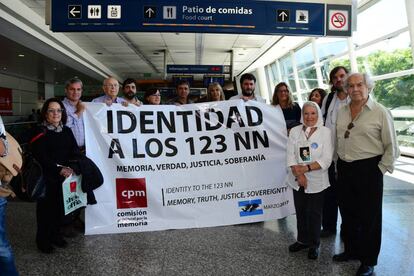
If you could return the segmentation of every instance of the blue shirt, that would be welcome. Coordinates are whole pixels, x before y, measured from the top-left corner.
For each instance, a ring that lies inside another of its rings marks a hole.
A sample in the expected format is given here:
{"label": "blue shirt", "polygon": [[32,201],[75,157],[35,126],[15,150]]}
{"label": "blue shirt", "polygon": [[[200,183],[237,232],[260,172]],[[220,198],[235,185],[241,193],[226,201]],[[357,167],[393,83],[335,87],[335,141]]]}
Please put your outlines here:
{"label": "blue shirt", "polygon": [[[106,95],[105,95],[98,97],[92,100],[92,102],[97,103],[106,103],[106,100],[110,100],[111,98]],[[116,97],[115,100],[111,101],[114,103],[119,103],[126,102],[126,100],[122,98],[118,97]]]}
{"label": "blue shirt", "polygon": [[85,144],[85,135],[84,126],[83,115],[79,116],[75,114],[76,110],[76,106],[73,106],[70,101],[66,98],[62,101],[64,105],[67,115],[67,119],[66,126],[70,128],[76,140],[77,144],[79,147],[83,147]]}

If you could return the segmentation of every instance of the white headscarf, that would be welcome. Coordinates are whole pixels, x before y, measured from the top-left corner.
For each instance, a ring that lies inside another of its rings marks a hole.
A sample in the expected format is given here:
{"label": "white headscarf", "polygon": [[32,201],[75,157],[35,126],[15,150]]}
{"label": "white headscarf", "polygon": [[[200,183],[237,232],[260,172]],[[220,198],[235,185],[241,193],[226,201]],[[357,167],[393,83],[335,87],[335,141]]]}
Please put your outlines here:
{"label": "white headscarf", "polygon": [[[312,128],[315,127],[322,127],[323,125],[323,117],[320,108],[317,103],[310,101],[308,101],[304,103],[302,109],[300,122],[302,123],[305,129],[305,132],[306,136],[309,136],[309,134]],[[313,108],[317,110],[318,118],[316,124],[313,126],[309,126],[304,123],[304,111],[307,106],[313,107]]]}

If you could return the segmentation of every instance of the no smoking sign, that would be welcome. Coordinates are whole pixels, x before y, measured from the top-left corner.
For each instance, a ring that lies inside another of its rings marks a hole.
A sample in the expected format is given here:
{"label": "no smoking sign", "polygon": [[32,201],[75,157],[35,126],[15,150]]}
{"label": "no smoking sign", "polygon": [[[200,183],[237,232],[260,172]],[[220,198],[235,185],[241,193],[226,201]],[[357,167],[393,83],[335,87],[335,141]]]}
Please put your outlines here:
{"label": "no smoking sign", "polygon": [[349,14],[347,10],[329,10],[329,30],[332,31],[346,31],[346,33],[349,29]]}

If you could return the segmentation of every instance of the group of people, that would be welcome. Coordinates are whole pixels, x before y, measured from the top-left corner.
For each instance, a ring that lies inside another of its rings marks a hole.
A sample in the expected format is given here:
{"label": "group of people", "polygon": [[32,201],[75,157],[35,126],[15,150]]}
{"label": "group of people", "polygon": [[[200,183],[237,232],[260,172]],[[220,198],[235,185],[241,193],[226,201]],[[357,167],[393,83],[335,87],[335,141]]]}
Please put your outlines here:
{"label": "group of people", "polygon": [[[304,103],[301,113],[300,125],[294,126],[289,133],[287,152],[287,165],[290,169],[287,182],[293,190],[297,221],[297,241],[289,246],[289,252],[296,252],[308,248],[308,259],[317,259],[319,254],[320,237],[327,237],[337,233],[338,205],[342,219],[341,236],[344,243],[344,252],[332,256],[334,262],[344,262],[358,259],[361,263],[355,275],[372,275],[377,262],[381,244],[382,217],[383,176],[387,171],[393,173],[395,159],[400,156],[391,114],[385,107],[375,101],[372,95],[373,83],[368,74],[350,73],[344,66],[334,67],[330,74],[331,93],[327,95],[321,90],[315,88],[309,96],[310,101]],[[279,89],[277,93],[284,94],[286,88]],[[290,116],[295,108],[291,107]]]}
{"label": "group of people", "polygon": [[[304,103],[302,110],[294,100],[287,84],[283,82],[276,85],[271,104],[283,111],[288,133],[287,158],[288,175],[287,182],[293,190],[297,221],[297,241],[288,247],[291,253],[308,248],[308,259],[318,259],[320,238],[336,234],[338,213],[338,204],[342,218],[341,234],[343,238],[345,251],[332,257],[335,262],[342,262],[357,258],[362,262],[357,275],[371,275],[376,264],[381,242],[381,220],[383,175],[386,171],[393,172],[393,164],[399,153],[391,116],[387,109],[375,102],[370,94],[373,85],[368,75],[356,73],[350,75],[346,68],[341,66],[333,69],[330,74],[331,93],[327,94],[323,89],[317,88],[310,93],[308,102]],[[69,163],[71,159],[85,151],[85,140],[83,114],[86,105],[81,101],[83,86],[81,79],[74,78],[67,81],[65,88],[66,96],[63,101],[53,98],[46,100],[41,110],[41,124],[37,127],[30,144],[34,155],[44,169],[46,184],[46,196],[37,202],[37,231],[36,240],[38,249],[45,253],[52,253],[55,247],[65,247],[67,243],[62,234],[63,205],[61,184],[65,178],[74,173]],[[161,95],[159,89],[152,88],[145,92],[143,103],[136,98],[136,85],[133,79],[126,79],[122,84],[123,97],[118,96],[120,85],[115,78],[109,77],[104,80],[102,89],[105,94],[91,101],[110,104],[120,103],[126,106],[130,104],[139,106],[143,104],[157,105],[161,104]],[[230,99],[252,100],[264,103],[266,101],[255,93],[256,80],[253,74],[242,74],[240,81],[241,93]],[[180,81],[176,88],[176,97],[166,103],[180,105],[192,103],[189,97],[190,87],[188,82]],[[217,83],[213,83],[208,87],[207,95],[202,101],[224,101],[223,88]],[[4,139],[0,136],[0,154],[6,154]]]}

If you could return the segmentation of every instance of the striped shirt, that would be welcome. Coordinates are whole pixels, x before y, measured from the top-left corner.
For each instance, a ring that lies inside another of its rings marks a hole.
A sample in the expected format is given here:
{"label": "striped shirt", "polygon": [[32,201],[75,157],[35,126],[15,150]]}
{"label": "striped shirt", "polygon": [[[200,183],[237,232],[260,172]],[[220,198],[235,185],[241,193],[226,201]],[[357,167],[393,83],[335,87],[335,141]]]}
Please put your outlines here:
{"label": "striped shirt", "polygon": [[67,119],[66,126],[70,128],[76,140],[78,146],[80,147],[84,147],[85,145],[85,137],[84,124],[83,117],[81,114],[80,118],[76,113],[75,115],[76,110],[76,106],[72,105],[70,101],[66,98],[62,101],[64,105],[67,115]]}

